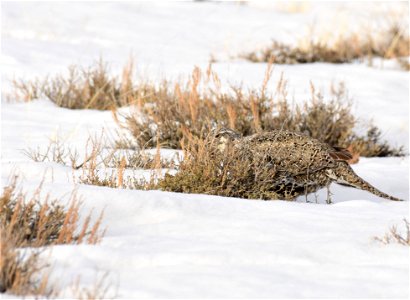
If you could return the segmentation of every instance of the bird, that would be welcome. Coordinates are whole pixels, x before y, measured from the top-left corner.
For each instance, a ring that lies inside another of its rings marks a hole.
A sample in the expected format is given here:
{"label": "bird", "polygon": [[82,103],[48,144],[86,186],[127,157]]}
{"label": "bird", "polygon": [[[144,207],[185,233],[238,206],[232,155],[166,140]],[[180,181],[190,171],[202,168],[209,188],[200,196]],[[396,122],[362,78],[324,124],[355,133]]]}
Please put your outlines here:
{"label": "bird", "polygon": [[339,184],[363,190],[383,198],[395,201],[403,201],[403,200],[380,191],[355,173],[347,161],[353,157],[346,148],[332,146],[326,143],[300,133],[284,130],[275,130],[257,133],[244,137],[237,132],[228,128],[215,129],[214,135],[218,142],[218,150],[224,152],[228,147],[232,147],[250,160],[258,162],[257,166],[263,166],[271,170],[272,178],[271,182],[273,190],[279,199],[293,200],[299,196],[315,192],[321,188],[328,187],[333,182]]}

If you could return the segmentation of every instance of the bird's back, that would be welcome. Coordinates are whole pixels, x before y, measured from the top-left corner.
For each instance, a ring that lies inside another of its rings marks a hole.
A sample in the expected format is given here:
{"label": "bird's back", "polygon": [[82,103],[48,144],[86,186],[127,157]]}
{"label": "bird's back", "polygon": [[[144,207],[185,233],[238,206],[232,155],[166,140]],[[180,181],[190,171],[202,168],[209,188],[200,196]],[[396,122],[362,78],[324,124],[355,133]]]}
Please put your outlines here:
{"label": "bird's back", "polygon": [[331,154],[338,151],[326,144],[298,133],[281,130],[274,131],[256,134],[242,139],[238,146],[242,150],[246,151],[256,159],[262,159],[275,166],[276,170],[286,172],[290,175],[295,176],[300,174],[313,173],[325,168],[335,167],[335,160]]}

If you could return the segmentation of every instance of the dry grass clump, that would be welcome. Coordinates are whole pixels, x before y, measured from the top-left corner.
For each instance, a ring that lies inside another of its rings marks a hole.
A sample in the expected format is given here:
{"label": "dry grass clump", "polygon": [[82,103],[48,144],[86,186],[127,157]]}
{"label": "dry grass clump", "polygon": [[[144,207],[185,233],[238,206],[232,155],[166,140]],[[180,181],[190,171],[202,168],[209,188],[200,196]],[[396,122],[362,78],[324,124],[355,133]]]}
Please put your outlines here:
{"label": "dry grass clump", "polygon": [[105,157],[104,162],[105,167],[117,168],[122,165],[123,165],[125,169],[149,169],[174,168],[176,165],[176,160],[178,159],[178,155],[176,152],[173,158],[166,159],[161,156],[161,149],[162,145],[160,144],[158,139],[156,139],[155,148],[147,148],[146,145],[139,146],[133,137],[127,137],[117,131],[117,135],[114,139],[113,146],[114,151],[109,157]]}
{"label": "dry grass clump", "polygon": [[[125,175],[126,168],[134,170],[139,168],[160,170],[164,165],[162,164],[169,164],[161,159],[159,152],[152,158],[145,154],[135,153],[129,154],[131,159],[126,159],[126,156],[116,157],[111,157],[109,158],[105,157],[106,161],[102,160],[98,162],[98,156],[95,155],[81,166],[81,170],[82,174],[79,177],[79,183],[83,184],[101,186],[113,188],[140,189],[151,189],[154,185],[155,177],[153,172],[150,180],[146,180],[144,177],[126,176]],[[98,167],[103,163],[106,167],[115,168],[110,172],[105,172],[107,171]]]}
{"label": "dry grass clump", "polygon": [[327,103],[320,92],[316,92],[315,87],[311,83],[311,98],[309,102],[305,102],[302,108],[297,108],[299,112],[294,119],[294,130],[305,133],[309,136],[327,143],[331,145],[339,145],[348,146],[352,140],[356,139],[353,130],[357,120],[352,114],[351,109],[352,103],[347,95],[347,91],[343,83],[336,87],[331,86],[331,97]]}
{"label": "dry grass clump", "polygon": [[85,243],[94,244],[100,241],[104,233],[100,229],[102,213],[94,224],[90,224],[91,220],[91,213],[86,217],[83,224],[79,225],[79,211],[80,203],[73,192],[68,208],[58,204],[57,200],[49,201],[49,194],[41,200],[41,184],[30,197],[17,190],[17,177],[15,177],[9,185],[5,187],[0,199],[0,228],[1,232],[0,271],[0,291],[20,295],[37,295],[48,296],[55,292],[47,289],[48,275],[42,275],[40,279],[36,279],[37,275],[47,266],[39,260],[40,251],[28,251],[25,247],[40,247],[59,244],[76,244]]}
{"label": "dry grass clump", "polygon": [[43,278],[42,282],[38,282],[35,278],[36,273],[46,267],[41,263],[39,258],[40,252],[30,252],[22,250],[18,250],[16,247],[16,242],[14,237],[7,234],[5,228],[1,227],[0,252],[0,293],[6,292],[18,295],[47,295],[52,292],[46,290],[45,286],[47,282],[47,277]]}
{"label": "dry grass clump", "polygon": [[339,35],[334,41],[324,41],[314,37],[310,37],[300,41],[295,47],[278,41],[273,41],[271,45],[265,49],[253,51],[249,53],[242,54],[241,57],[253,62],[267,62],[271,61],[277,64],[286,64],[309,63],[319,62],[340,63],[348,63],[355,60],[371,62],[373,58],[378,57],[389,59],[393,58],[398,59],[400,64],[404,69],[408,68],[408,61],[407,57],[410,56],[409,47],[410,40],[407,29],[394,22],[386,29],[377,32],[367,33],[364,29],[348,36]]}
{"label": "dry grass clump", "polygon": [[22,192],[17,190],[17,180],[15,177],[10,185],[6,186],[0,199],[0,218],[1,224],[7,234],[14,237],[16,247],[39,247],[58,244],[79,244],[85,242],[91,244],[95,244],[99,242],[104,234],[99,229],[102,219],[102,212],[94,225],[90,226],[91,214],[86,217],[84,223],[80,227],[79,220],[79,214],[80,202],[77,197],[75,191],[71,196],[68,208],[58,203],[57,199],[50,201],[50,197],[48,194],[42,199],[41,195],[42,183],[30,197]]}
{"label": "dry grass clump", "polygon": [[27,148],[22,150],[23,154],[35,162],[52,162],[72,167],[75,170],[87,168],[96,171],[97,167],[102,166],[109,168],[118,168],[121,166],[124,168],[137,169],[170,168],[176,167],[174,160],[167,160],[162,158],[160,154],[160,145],[157,143],[155,156],[148,153],[148,149],[141,148],[133,146],[130,141],[119,135],[113,142],[105,139],[103,130],[100,135],[89,136],[85,144],[85,155],[81,156],[77,148],[65,144],[62,138],[58,136],[49,140],[47,147]]}
{"label": "dry grass clump", "polygon": [[31,81],[27,81],[22,79],[15,79],[11,82],[14,88],[14,93],[13,95],[15,99],[20,99],[24,101],[24,102],[28,102],[34,99],[39,99],[43,93],[45,82],[46,81],[41,81],[37,79]]}
{"label": "dry grass clump", "polygon": [[185,158],[180,164],[178,172],[174,175],[167,174],[163,179],[159,180],[157,187],[163,190],[168,191],[187,193],[195,193],[216,195],[249,199],[279,199],[280,197],[275,193],[273,182],[275,179],[272,173],[272,169],[267,166],[265,158],[246,155],[241,151],[231,145],[227,147],[222,151],[218,146],[218,139],[211,133],[201,137],[196,137],[187,132],[185,133],[184,144]]}
{"label": "dry grass clump", "polygon": [[[227,113],[225,109],[228,106],[235,106],[228,103],[234,99],[228,97],[214,101],[213,98],[217,94],[209,90],[212,94],[206,95],[200,93],[199,86],[201,83],[202,74],[199,68],[195,68],[189,81],[185,87],[177,83],[173,88],[167,81],[163,81],[161,85],[148,97],[141,99],[138,106],[139,110],[132,114],[126,116],[126,122],[125,126],[137,140],[139,144],[148,147],[155,147],[158,141],[162,147],[166,147],[176,149],[180,148],[179,142],[183,135],[182,133],[184,128],[188,128],[193,132],[198,134],[203,126],[210,120],[227,120]],[[237,107],[241,106],[241,97],[240,95],[234,100],[238,100]],[[217,105],[221,101],[225,103],[224,107],[218,109]],[[215,76],[214,78],[218,85],[219,79]],[[210,72],[208,72],[208,78],[204,80],[209,80]],[[240,94],[240,90],[236,90]],[[232,111],[233,114],[238,113]]]}
{"label": "dry grass clump", "polygon": [[61,139],[57,137],[49,140],[48,146],[44,149],[39,147],[35,148],[30,147],[22,151],[27,157],[36,162],[53,162],[65,165],[69,163],[72,168],[76,169],[80,168],[82,163],[79,163],[79,155],[78,151],[67,147]]}
{"label": "dry grass clump", "polygon": [[349,147],[349,149],[352,153],[356,153],[366,157],[376,157],[399,156],[405,156],[405,151],[403,146],[397,147],[391,147],[387,142],[382,140],[382,133],[378,127],[371,125],[368,129],[365,136],[358,136],[354,139],[352,141]]}
{"label": "dry grass clump", "polygon": [[410,225],[409,221],[405,218],[403,220],[405,228],[404,233],[404,234],[400,233],[397,229],[397,226],[392,226],[386,234],[382,237],[375,237],[374,239],[384,244],[396,243],[407,246],[410,246]]}
{"label": "dry grass clump", "polygon": [[23,150],[24,154],[36,162],[53,162],[71,167],[74,173],[78,170],[81,174],[77,175],[73,174],[78,183],[115,188],[140,189],[146,189],[152,185],[154,179],[147,180],[133,176],[126,176],[125,173],[129,170],[133,171],[142,169],[149,170],[171,169],[176,167],[176,163],[174,159],[162,159],[159,144],[157,145],[155,153],[151,154],[145,149],[124,149],[119,147],[129,146],[129,142],[119,135],[113,143],[105,139],[104,132],[99,135],[90,136],[86,142],[84,155],[80,155],[78,149],[66,145],[60,137],[51,139],[46,148],[30,148]]}
{"label": "dry grass clump", "polygon": [[231,128],[245,136],[262,131],[268,131],[276,129],[283,129],[303,133],[335,146],[348,147],[354,143],[354,150],[364,156],[384,156],[403,155],[402,149],[394,149],[385,142],[380,141],[380,135],[375,135],[369,132],[371,137],[361,137],[356,135],[353,130],[357,122],[351,111],[351,103],[344,85],[331,86],[330,99],[326,99],[311,84],[311,98],[302,105],[291,105],[287,93],[287,83],[282,76],[278,82],[274,93],[267,92],[267,86],[272,74],[272,65],[270,64],[266,72],[265,78],[260,89],[252,89],[245,93],[241,88],[233,87],[227,92],[222,92],[221,83],[216,73],[209,67],[204,75],[197,67],[193,71],[192,76],[185,88],[178,84],[172,88],[165,81],[155,94],[141,102],[138,111],[125,116],[126,122],[122,126],[128,129],[140,145],[147,145],[154,148],[158,142],[163,147],[180,149],[184,130],[188,130],[197,137],[203,129],[208,130],[216,126]]}
{"label": "dry grass clump", "polygon": [[60,75],[42,80],[27,81],[17,80],[13,81],[17,97],[26,101],[30,101],[44,96],[59,106],[71,109],[90,109],[107,110],[132,104],[135,99],[135,91],[132,78],[133,72],[133,64],[132,59],[123,69],[122,76],[120,80],[110,74],[107,64],[100,60],[89,68],[83,68],[79,66],[71,66],[67,76]]}

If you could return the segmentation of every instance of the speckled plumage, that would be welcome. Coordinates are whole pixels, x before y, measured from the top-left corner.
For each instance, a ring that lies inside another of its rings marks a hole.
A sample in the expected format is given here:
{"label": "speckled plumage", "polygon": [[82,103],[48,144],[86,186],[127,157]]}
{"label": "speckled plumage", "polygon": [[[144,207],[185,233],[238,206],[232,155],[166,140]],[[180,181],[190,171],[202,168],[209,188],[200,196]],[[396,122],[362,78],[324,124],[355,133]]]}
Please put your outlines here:
{"label": "speckled plumage", "polygon": [[402,200],[391,196],[380,191],[358,176],[346,161],[351,158],[351,154],[346,150],[342,148],[334,147],[307,136],[293,132],[281,130],[259,133],[249,136],[243,138],[235,132],[228,129],[222,129],[217,136],[222,142],[222,150],[229,141],[236,149],[251,160],[261,162],[272,170],[272,176],[274,180],[272,182],[273,189],[280,199],[286,199],[290,200],[302,195],[314,192],[324,187],[328,186],[333,182],[365,190],[377,196],[396,201]]}

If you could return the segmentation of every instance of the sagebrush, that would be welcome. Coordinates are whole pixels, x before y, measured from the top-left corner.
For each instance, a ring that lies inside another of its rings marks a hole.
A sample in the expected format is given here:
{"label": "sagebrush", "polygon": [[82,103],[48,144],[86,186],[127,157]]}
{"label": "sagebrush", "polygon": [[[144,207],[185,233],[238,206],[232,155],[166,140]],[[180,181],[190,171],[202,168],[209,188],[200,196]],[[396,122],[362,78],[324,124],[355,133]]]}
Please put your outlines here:
{"label": "sagebrush", "polygon": [[[41,274],[40,279],[36,279],[47,266],[39,257],[40,252],[33,249],[34,248],[60,244],[76,244],[85,243],[94,244],[99,242],[104,234],[100,227],[102,219],[102,212],[92,225],[90,213],[80,225],[79,211],[80,203],[75,193],[73,193],[68,206],[63,206],[56,200],[51,200],[49,195],[42,195],[42,184],[29,196],[17,188],[17,177],[14,177],[10,184],[5,187],[0,199],[1,258],[0,265],[0,291],[20,295],[26,295],[30,294],[47,296],[56,292],[48,287],[48,274]],[[29,246],[33,251],[27,251]]]}
{"label": "sagebrush", "polygon": [[109,187],[113,188],[146,189],[153,184],[154,179],[154,175],[148,180],[134,176],[134,171],[151,170],[171,169],[176,167],[176,157],[172,159],[161,158],[160,145],[158,144],[153,154],[149,149],[140,149],[134,145],[130,145],[128,140],[121,135],[116,136],[113,141],[108,138],[102,130],[101,134],[97,134],[89,137],[84,146],[85,152],[81,153],[76,147],[65,144],[64,139],[58,136],[50,140],[46,147],[28,148],[23,150],[24,155],[37,162],[53,162],[71,167],[76,183]]}
{"label": "sagebrush", "polygon": [[[189,80],[171,83],[165,80],[158,85],[148,81],[136,83],[132,76],[133,62],[127,64],[121,80],[111,75],[101,60],[98,64],[85,70],[79,67],[72,69],[68,78],[58,76],[54,78],[16,85],[18,92],[23,94],[25,98],[37,97],[44,93],[50,100],[63,107],[85,109],[112,109],[115,121],[124,129],[129,131],[140,149],[160,147],[164,148],[181,149],[181,140],[185,129],[198,136],[203,129],[209,130],[218,126],[231,128],[246,136],[257,132],[282,129],[304,133],[332,145],[349,148],[362,156],[403,156],[403,148],[392,147],[380,139],[382,135],[377,127],[369,124],[367,136],[359,136],[353,130],[358,121],[352,112],[352,102],[343,83],[331,86],[329,95],[325,97],[311,83],[311,96],[299,105],[288,99],[287,82],[283,76],[276,83],[272,92],[269,87],[274,65],[268,64],[263,82],[259,88],[244,89],[240,86],[225,87],[210,65],[205,72],[195,67]],[[117,113],[116,108],[126,105],[132,106],[129,113]],[[66,153],[73,161],[76,153]],[[84,74],[78,78],[72,74]],[[40,156],[33,159],[41,159],[46,156]]]}
{"label": "sagebrush", "polygon": [[13,81],[17,97],[26,101],[30,101],[44,96],[57,105],[65,108],[74,109],[89,109],[108,110],[123,106],[132,104],[136,97],[134,96],[135,90],[133,84],[133,64],[132,59],[123,69],[122,76],[119,78],[111,74],[107,64],[101,59],[87,69],[76,65],[70,66],[67,75],[57,75],[53,77],[49,77],[42,80],[38,79],[32,81],[18,80]]}
{"label": "sagebrush", "polygon": [[348,35],[340,35],[330,41],[321,39],[313,35],[301,39],[294,45],[274,41],[266,48],[239,55],[241,57],[253,62],[272,62],[276,64],[294,64],[319,62],[336,63],[349,63],[355,61],[363,61],[372,64],[373,58],[378,57],[386,59],[397,59],[400,65],[403,69],[408,70],[408,57],[410,56],[409,47],[410,42],[408,30],[405,26],[397,22],[394,22],[386,28],[374,31],[367,30],[363,28],[355,32]]}
{"label": "sagebrush", "polygon": [[260,132],[281,129],[303,133],[334,146],[349,148],[354,152],[366,157],[379,156],[400,156],[404,154],[403,149],[389,146],[386,142],[381,140],[381,131],[376,127],[369,124],[367,136],[360,136],[353,132],[358,120],[352,113],[352,101],[348,96],[347,89],[343,83],[331,86],[329,96],[325,98],[311,83],[311,96],[302,105],[294,104],[288,99],[287,83],[282,74],[276,85],[276,89],[270,93],[267,88],[272,74],[272,65],[268,65],[264,80],[259,89],[251,89],[245,92],[239,87],[231,87],[231,91],[223,91],[218,75],[210,68],[204,73],[196,67],[189,82],[183,88],[179,83],[172,87],[168,82],[163,82],[156,92],[149,97],[141,101],[136,112],[125,115],[125,124],[120,124],[129,130],[139,144],[154,147],[158,143],[163,147],[181,149],[181,140],[185,130],[198,137],[201,131],[211,129],[219,126],[233,129],[245,136]]}

